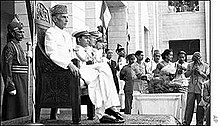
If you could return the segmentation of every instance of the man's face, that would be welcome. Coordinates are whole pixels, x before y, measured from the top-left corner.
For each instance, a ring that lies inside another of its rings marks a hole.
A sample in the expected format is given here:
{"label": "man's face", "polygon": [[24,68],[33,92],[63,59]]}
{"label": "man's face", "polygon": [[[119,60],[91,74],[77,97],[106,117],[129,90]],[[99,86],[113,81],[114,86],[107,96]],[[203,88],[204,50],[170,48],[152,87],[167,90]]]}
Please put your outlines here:
{"label": "man's face", "polygon": [[138,57],[137,55],[137,60],[142,61],[144,58],[144,54],[142,52]]}
{"label": "man's face", "polygon": [[107,53],[107,57],[106,55],[107,59],[111,59],[113,55],[113,51],[109,50]]}
{"label": "man's face", "polygon": [[103,44],[101,42],[97,42],[96,45],[97,50],[98,49],[102,49],[103,48]]}
{"label": "man's face", "polygon": [[201,63],[201,58],[202,60],[201,55],[193,55],[192,60],[197,63]]}
{"label": "man's face", "polygon": [[172,61],[173,57],[173,52],[170,52],[166,57],[166,58],[168,61]]}
{"label": "man's face", "polygon": [[159,62],[161,55],[159,53],[155,53],[157,54],[154,54],[154,60],[156,63]]}
{"label": "man's face", "polygon": [[118,52],[118,55],[122,57],[125,57],[125,50],[120,50],[122,51]]}
{"label": "man's face", "polygon": [[186,57],[185,56],[184,54],[180,54],[178,57],[179,62],[183,63],[184,62]]}
{"label": "man's face", "polygon": [[135,62],[136,57],[133,55],[132,56],[129,60],[130,65],[131,64]]}
{"label": "man's face", "polygon": [[56,26],[60,28],[61,29],[62,29],[66,28],[68,21],[68,14],[58,14],[52,18],[55,20],[53,20]]}
{"label": "man's face", "polygon": [[22,29],[17,29],[13,31],[13,35],[14,37],[17,41],[21,41],[24,37],[24,30]]}
{"label": "man's face", "polygon": [[90,39],[89,36],[80,36],[82,37],[78,38],[80,40],[78,40],[81,46],[83,47],[87,47],[89,44]]}
{"label": "man's face", "polygon": [[95,46],[96,41],[96,37],[94,36],[90,36],[90,38],[89,45],[93,47]]}

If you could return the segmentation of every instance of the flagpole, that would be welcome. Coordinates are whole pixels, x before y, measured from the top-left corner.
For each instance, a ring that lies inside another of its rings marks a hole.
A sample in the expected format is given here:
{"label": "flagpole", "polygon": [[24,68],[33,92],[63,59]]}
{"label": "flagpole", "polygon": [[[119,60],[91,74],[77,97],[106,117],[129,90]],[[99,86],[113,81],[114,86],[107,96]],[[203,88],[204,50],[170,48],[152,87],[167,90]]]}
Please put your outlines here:
{"label": "flagpole", "polygon": [[126,45],[126,52],[127,52],[126,56],[127,56],[129,52],[128,53],[128,48],[129,42],[127,42]]}
{"label": "flagpole", "polygon": [[33,122],[36,126],[36,124],[39,125],[44,125],[40,123],[36,123],[36,118],[35,114],[36,115],[35,111],[36,97],[36,82],[35,84],[36,80],[36,72],[35,67],[36,69],[35,64],[36,66],[35,62],[36,64],[35,59],[36,59],[35,55],[35,51],[37,44],[37,36],[36,25],[36,21],[35,23],[36,19],[36,1],[34,1],[34,12],[33,25],[34,23],[33,28],[33,44],[32,48],[33,60],[33,67],[32,65],[33,73]]}
{"label": "flagpole", "polygon": [[[33,15],[32,19],[29,18],[30,21],[31,19],[33,24],[32,28],[33,27],[31,35],[33,36],[32,39],[32,60],[33,58],[32,65],[32,90],[33,88],[32,93],[32,123],[26,125],[31,126],[40,126],[44,124],[38,123],[36,123],[35,108],[35,99],[36,95],[35,97],[36,91],[35,93],[36,89],[35,82],[36,78],[35,63],[35,50],[37,43],[37,38],[36,29],[35,25],[36,25],[35,21],[36,17],[36,1],[33,1]],[[30,26],[31,28],[31,25]]]}

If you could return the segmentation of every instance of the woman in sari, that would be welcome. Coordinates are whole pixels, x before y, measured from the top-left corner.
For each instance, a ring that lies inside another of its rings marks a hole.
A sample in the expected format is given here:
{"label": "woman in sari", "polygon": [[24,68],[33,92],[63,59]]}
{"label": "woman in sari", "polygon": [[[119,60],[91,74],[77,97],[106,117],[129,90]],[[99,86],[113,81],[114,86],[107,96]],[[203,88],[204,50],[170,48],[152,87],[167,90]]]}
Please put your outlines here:
{"label": "woman in sari", "polygon": [[174,78],[176,71],[175,65],[173,62],[172,64],[173,52],[171,49],[166,49],[161,55],[163,60],[163,62],[162,60],[159,64],[158,62],[155,72],[155,76],[167,76],[169,80],[172,80]]}
{"label": "woman in sari", "polygon": [[175,64],[173,62],[172,64],[173,52],[171,49],[166,49],[161,55],[163,60],[159,63],[158,63],[156,68],[154,72],[154,78],[150,81],[151,91],[149,92],[162,93],[167,92],[171,92],[175,89],[170,88],[170,81],[172,81],[175,76],[176,70]]}

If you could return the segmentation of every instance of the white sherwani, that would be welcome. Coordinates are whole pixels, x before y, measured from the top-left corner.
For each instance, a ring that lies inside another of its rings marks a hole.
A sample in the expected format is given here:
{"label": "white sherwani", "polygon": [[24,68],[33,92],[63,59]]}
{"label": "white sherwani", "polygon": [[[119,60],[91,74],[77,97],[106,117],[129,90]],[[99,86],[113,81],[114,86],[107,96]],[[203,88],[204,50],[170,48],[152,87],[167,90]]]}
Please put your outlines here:
{"label": "white sherwani", "polygon": [[[88,90],[89,96],[92,102],[95,106],[97,108],[105,108],[105,109],[109,108],[113,106],[119,106],[120,104],[118,96],[114,82],[112,72],[109,66],[106,62],[97,63],[90,65],[86,65],[86,63],[81,61],[80,70],[81,77],[83,78],[88,85]],[[82,57],[86,57],[87,53],[83,47],[79,46],[79,50],[78,54]]]}
{"label": "white sherwani", "polygon": [[46,53],[52,60],[55,63],[61,67],[65,69],[69,69],[67,67],[70,62],[71,64],[71,60],[74,58],[76,58],[75,52],[73,52],[73,48],[74,50],[76,46],[76,42],[74,41],[73,40],[69,33],[61,29],[56,26],[54,26],[50,28],[46,31],[45,40],[45,49]]}

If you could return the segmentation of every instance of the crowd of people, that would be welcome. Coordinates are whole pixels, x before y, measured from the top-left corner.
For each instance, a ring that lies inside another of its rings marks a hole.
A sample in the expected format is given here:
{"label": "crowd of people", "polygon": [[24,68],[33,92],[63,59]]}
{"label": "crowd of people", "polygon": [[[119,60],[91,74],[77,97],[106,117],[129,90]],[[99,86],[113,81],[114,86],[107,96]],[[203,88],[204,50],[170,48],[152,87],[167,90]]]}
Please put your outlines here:
{"label": "crowd of people", "polygon": [[[63,5],[55,5],[51,10],[51,17],[55,25],[47,30],[45,36],[45,49],[46,53],[51,59],[55,63],[64,69],[68,69],[76,76],[80,76],[80,86],[87,86],[89,97],[95,106],[96,115],[101,123],[122,123],[125,121],[120,111],[122,111],[126,114],[131,114],[133,95],[135,94],[152,93],[166,93],[179,92],[184,94],[183,102],[185,114],[183,124],[189,126],[191,122],[195,104],[195,100],[197,101],[196,122],[198,125],[202,125],[205,117],[207,125],[210,125],[209,119],[210,117],[210,80],[209,65],[203,61],[200,52],[196,52],[193,54],[191,62],[187,62],[187,54],[185,51],[181,51],[177,54],[179,59],[175,62],[171,61],[174,55],[172,49],[165,49],[161,55],[160,50],[154,50],[152,59],[148,58],[144,61],[144,53],[141,49],[133,53],[126,54],[124,49],[119,43],[115,51],[118,56],[118,60],[114,61],[112,58],[114,50],[110,49],[104,49],[103,44],[101,39],[102,35],[98,30],[92,31],[85,28],[78,30],[70,34],[63,30],[67,27],[68,19],[67,6]],[[26,62],[19,44],[23,37],[22,25],[19,23],[10,23],[8,27],[10,37],[3,51],[3,61],[4,66],[3,73],[3,77],[5,85],[5,91],[3,101],[3,114],[4,120],[11,119],[17,117],[23,116],[28,114],[27,109],[27,96],[27,84],[20,78],[24,78],[27,76],[26,67]],[[80,67],[76,67],[71,61],[76,57],[80,62]],[[56,111],[55,109],[52,115],[51,113],[51,119],[56,119]],[[20,107],[18,110],[17,105],[18,103]]]}
{"label": "crowd of people", "polygon": [[199,11],[199,2],[197,1],[191,1],[181,0],[179,1],[169,1],[168,4],[168,11],[169,13],[182,12],[192,12]]}

